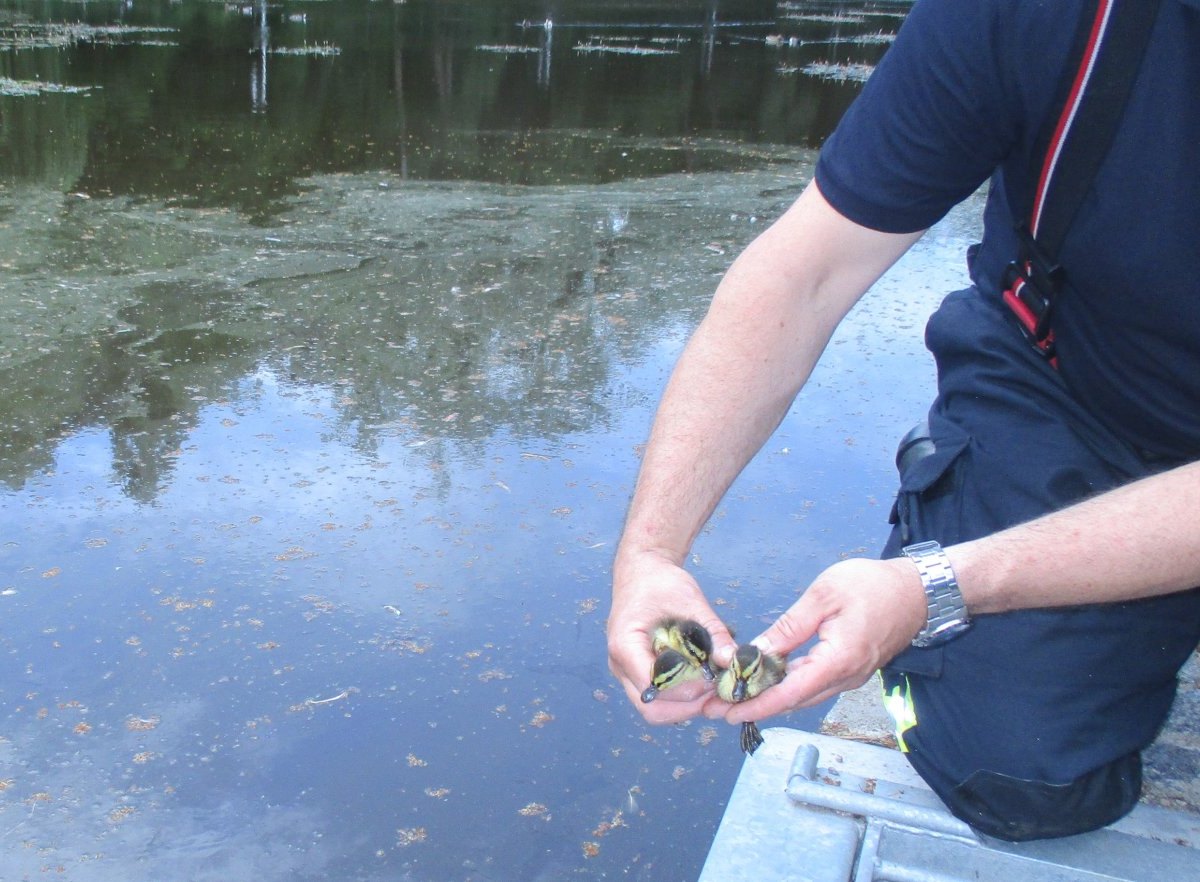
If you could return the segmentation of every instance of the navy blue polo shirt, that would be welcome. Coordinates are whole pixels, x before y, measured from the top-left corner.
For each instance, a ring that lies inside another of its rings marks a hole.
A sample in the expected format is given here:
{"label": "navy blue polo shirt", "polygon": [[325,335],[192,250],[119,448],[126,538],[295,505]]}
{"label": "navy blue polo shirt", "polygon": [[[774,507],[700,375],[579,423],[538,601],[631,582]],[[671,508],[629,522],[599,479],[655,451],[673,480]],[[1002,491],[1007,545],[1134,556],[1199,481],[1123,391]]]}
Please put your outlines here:
{"label": "navy blue polo shirt", "polygon": [[[1116,433],[1143,450],[1181,461],[1200,458],[1200,0],[1163,0],[1148,50],[1115,141],[1059,255],[1069,282],[1057,304],[1054,322],[1062,377],[1074,395]],[[917,0],[896,41],[823,148],[815,174],[823,194],[838,211],[859,224],[886,232],[912,232],[930,226],[990,178],[982,244],[971,271],[981,295],[999,297],[1003,269],[1018,251],[1004,182],[1016,193],[1025,193],[1041,162],[1033,147],[1052,107],[1081,11],[1081,0]]]}

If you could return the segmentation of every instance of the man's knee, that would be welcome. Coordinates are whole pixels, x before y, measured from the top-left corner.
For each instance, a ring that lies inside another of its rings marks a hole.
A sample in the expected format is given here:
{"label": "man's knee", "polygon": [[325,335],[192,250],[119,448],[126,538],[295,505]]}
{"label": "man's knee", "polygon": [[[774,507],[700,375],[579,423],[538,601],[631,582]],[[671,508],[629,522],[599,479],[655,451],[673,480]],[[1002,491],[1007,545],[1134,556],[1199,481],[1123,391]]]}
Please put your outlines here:
{"label": "man's knee", "polygon": [[962,781],[954,782],[928,762],[928,757],[915,751],[909,754],[910,761],[942,799],[953,814],[983,834],[1010,841],[1063,837],[1091,831],[1111,824],[1129,812],[1139,799],[1142,779],[1140,755],[1132,753],[1067,782],[1028,780],[980,768]]}

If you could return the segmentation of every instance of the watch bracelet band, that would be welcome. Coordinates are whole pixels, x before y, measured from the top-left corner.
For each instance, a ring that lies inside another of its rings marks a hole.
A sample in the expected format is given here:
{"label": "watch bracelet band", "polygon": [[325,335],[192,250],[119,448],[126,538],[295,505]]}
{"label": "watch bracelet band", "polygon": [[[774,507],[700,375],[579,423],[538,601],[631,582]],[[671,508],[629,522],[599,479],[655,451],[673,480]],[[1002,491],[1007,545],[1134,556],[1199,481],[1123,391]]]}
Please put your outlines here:
{"label": "watch bracelet band", "polygon": [[923,647],[931,644],[942,631],[951,630],[957,633],[968,624],[969,620],[953,569],[945,552],[937,541],[926,541],[902,548],[902,554],[912,560],[918,571],[926,595],[927,609],[926,625],[912,641],[914,646]]}

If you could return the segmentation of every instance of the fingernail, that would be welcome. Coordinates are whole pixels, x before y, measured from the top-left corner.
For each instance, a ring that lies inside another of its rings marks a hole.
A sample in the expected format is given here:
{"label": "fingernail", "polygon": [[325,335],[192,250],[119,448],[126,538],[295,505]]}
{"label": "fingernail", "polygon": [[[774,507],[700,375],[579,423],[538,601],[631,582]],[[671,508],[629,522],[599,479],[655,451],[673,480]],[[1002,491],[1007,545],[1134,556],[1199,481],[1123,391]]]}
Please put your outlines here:
{"label": "fingernail", "polygon": [[760,635],[752,640],[751,643],[764,653],[770,653],[772,650],[772,644],[769,638],[765,635]]}

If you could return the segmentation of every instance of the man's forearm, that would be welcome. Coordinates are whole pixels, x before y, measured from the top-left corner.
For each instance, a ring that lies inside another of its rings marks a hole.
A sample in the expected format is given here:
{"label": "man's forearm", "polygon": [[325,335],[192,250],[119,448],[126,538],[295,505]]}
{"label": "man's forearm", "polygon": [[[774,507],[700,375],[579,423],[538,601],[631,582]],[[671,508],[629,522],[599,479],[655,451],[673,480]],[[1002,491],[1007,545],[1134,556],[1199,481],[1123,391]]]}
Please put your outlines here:
{"label": "man's forearm", "polygon": [[721,283],[708,313],[678,363],[660,405],[642,467],[621,548],[622,552],[652,551],[680,564],[694,539],[731,483],[779,424],[842,317],[869,286],[920,235],[896,236],[865,230],[838,216],[812,185],[795,205],[737,259]]}
{"label": "man's forearm", "polygon": [[[806,370],[795,351],[806,347],[802,341],[782,342],[777,319],[762,302],[772,298],[784,298],[778,279],[754,287],[755,269],[735,265],[722,283],[707,317],[697,330],[675,368],[658,409],[627,521],[623,546],[656,551],[679,563],[728,487],[782,419]],[[822,346],[814,340],[807,346]]]}
{"label": "man's forearm", "polygon": [[1052,514],[975,541],[957,545],[948,550],[970,612],[977,615],[1018,609],[1132,600],[1200,586],[1200,461],[1129,484]]}

